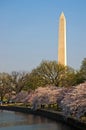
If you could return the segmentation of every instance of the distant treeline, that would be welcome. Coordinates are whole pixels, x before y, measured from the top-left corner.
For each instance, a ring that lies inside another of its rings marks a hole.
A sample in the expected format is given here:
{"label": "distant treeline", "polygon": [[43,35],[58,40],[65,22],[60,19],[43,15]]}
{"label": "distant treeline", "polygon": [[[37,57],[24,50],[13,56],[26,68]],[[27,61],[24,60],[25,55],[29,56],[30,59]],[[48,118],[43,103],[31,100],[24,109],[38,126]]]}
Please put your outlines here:
{"label": "distant treeline", "polygon": [[64,66],[60,64],[56,64],[58,63],[55,61],[42,61],[41,64],[30,72],[17,72],[15,71],[10,74],[3,72],[4,73],[0,73],[0,99],[1,101],[5,100],[9,100],[14,96],[23,90],[28,92],[32,90],[34,90],[41,86],[52,85],[59,87],[69,87],[74,86],[78,84],[83,83],[85,80],[86,82],[86,58],[84,58],[82,62],[79,70],[76,70],[68,66]]}

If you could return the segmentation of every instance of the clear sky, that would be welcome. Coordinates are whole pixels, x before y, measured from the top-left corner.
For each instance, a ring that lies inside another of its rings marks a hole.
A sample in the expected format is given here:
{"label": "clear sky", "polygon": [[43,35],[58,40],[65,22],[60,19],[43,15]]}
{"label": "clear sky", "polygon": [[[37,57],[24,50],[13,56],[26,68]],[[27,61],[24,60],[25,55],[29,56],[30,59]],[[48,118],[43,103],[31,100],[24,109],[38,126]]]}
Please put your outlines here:
{"label": "clear sky", "polygon": [[58,27],[59,17],[62,11],[64,12],[67,22],[67,47],[68,65],[76,69],[80,68],[81,62],[86,56],[86,0],[0,0],[0,72],[10,72],[15,70],[18,71],[30,71],[41,63],[42,60],[56,60],[57,62],[57,57],[58,35]]}

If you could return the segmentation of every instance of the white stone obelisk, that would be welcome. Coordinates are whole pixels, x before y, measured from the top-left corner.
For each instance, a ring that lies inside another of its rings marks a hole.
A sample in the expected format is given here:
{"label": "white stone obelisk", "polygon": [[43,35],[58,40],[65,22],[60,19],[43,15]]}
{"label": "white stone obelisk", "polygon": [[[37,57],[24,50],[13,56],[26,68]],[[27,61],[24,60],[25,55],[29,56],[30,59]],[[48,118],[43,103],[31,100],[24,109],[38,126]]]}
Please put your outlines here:
{"label": "white stone obelisk", "polygon": [[60,16],[59,23],[59,27],[58,40],[58,63],[63,65],[66,66],[67,65],[67,61],[66,48],[66,19],[63,12],[62,12]]}

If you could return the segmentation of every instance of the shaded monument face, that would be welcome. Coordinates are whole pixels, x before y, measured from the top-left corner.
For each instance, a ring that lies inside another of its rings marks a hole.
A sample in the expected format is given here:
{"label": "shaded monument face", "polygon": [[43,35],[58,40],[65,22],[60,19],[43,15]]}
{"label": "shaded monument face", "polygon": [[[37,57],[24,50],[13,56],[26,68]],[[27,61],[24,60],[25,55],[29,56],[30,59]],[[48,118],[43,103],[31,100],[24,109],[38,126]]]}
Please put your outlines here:
{"label": "shaded monument face", "polygon": [[58,63],[63,65],[66,66],[67,65],[66,52],[66,21],[63,11],[62,13],[59,20],[59,31],[58,44]]}

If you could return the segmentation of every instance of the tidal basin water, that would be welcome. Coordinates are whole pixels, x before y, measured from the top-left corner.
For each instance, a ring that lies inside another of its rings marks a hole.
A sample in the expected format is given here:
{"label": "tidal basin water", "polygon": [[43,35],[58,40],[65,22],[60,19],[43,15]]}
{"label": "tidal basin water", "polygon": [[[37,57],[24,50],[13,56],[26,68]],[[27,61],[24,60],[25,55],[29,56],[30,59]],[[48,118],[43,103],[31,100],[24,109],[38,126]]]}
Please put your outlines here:
{"label": "tidal basin water", "polygon": [[64,124],[57,122],[51,120],[43,117],[31,115],[30,114],[26,114],[18,112],[5,111],[1,110],[0,111],[0,130],[74,130],[74,128],[70,128],[70,127]]}

